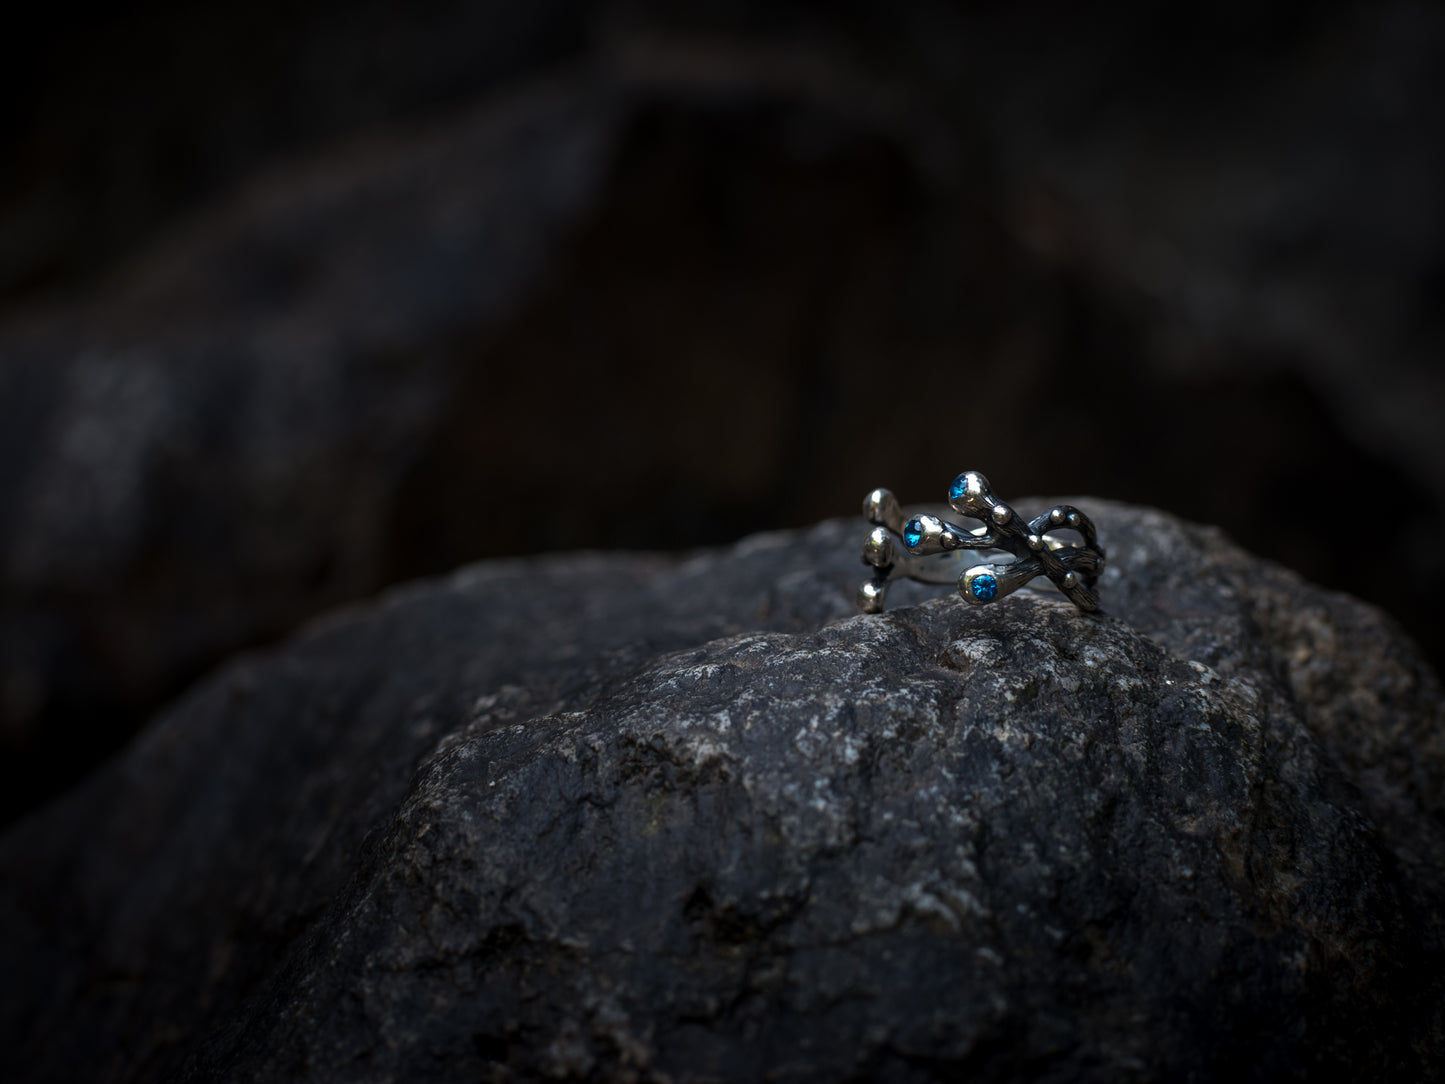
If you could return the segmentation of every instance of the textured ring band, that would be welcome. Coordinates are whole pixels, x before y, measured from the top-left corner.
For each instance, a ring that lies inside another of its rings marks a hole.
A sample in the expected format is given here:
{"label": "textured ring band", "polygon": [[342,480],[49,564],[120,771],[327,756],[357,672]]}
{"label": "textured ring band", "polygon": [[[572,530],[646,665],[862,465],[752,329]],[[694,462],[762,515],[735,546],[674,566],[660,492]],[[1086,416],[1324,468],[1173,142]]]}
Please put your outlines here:
{"label": "textured ring band", "polygon": [[[926,514],[906,517],[892,492],[877,488],[865,498],[863,512],[874,528],[863,546],[863,561],[874,568],[873,577],[859,588],[858,604],[864,612],[881,613],[888,584],[900,576],[930,583],[957,581],[960,594],[969,604],[982,605],[1005,597],[1038,576],[1048,576],[1079,609],[1091,612],[1100,609],[1095,583],[1106,559],[1091,519],[1072,505],[1058,505],[1029,522],[1022,519],[1008,504],[996,497],[984,475],[970,470],[956,477],[949,489],[949,506],[960,515],[981,521],[984,526],[967,530]],[[1050,528],[1077,532],[1083,544],[1046,532]]]}

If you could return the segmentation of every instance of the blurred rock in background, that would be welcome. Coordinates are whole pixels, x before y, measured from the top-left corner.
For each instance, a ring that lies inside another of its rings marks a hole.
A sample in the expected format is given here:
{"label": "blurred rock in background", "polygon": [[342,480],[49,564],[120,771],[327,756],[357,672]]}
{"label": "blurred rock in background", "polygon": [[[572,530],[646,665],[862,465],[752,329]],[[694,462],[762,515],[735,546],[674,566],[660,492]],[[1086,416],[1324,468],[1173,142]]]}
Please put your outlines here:
{"label": "blurred rock in background", "polygon": [[1005,496],[1075,492],[1149,503],[1223,526],[1248,547],[1390,610],[1440,663],[1445,583],[1435,545],[1445,523],[1445,308],[1445,145],[1435,132],[1445,88],[1445,15],[1427,4],[1215,5],[1186,17],[1136,4],[1105,16],[1071,7],[700,4],[583,3],[287,6],[261,3],[66,8],[0,44],[0,723],[6,820],[79,778],[189,681],[233,652],[273,640],[316,613],[394,582],[490,556],[574,547],[694,547],[855,511],[864,491],[885,483],[907,500],[936,500],[957,470],[984,469]]}

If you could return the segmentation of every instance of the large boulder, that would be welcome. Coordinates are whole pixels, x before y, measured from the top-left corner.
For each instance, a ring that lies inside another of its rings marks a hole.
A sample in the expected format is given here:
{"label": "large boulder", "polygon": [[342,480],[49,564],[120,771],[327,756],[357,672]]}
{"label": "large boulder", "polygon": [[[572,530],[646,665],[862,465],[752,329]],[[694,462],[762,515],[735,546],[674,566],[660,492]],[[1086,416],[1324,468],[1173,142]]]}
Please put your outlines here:
{"label": "large boulder", "polygon": [[5,1080],[849,1079],[1111,1080],[1327,1076],[1400,1080],[1439,1073],[1444,741],[1439,683],[1388,618],[1239,551],[1218,532],[1130,506],[1073,498],[1096,518],[1110,554],[1102,615],[1082,615],[1047,586],[977,609],[938,588],[899,584],[884,615],[853,614],[862,521],[835,521],[684,558],[584,555],[484,563],[325,619],[276,652],[235,662],[161,717],[97,777],[0,838]]}

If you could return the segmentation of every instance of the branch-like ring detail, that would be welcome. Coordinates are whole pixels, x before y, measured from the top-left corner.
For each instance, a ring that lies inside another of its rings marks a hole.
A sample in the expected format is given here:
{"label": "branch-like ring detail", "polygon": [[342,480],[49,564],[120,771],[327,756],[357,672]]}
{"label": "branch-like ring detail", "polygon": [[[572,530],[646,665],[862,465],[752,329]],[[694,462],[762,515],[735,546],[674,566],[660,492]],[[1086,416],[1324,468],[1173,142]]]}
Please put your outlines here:
{"label": "branch-like ring detail", "polygon": [[[874,526],[863,546],[863,562],[874,569],[872,578],[860,587],[857,601],[864,612],[881,613],[888,584],[900,576],[934,584],[956,580],[961,595],[968,604],[983,605],[1004,598],[1040,575],[1048,577],[1079,609],[1090,612],[1100,609],[1096,583],[1106,557],[1090,517],[1071,505],[1059,505],[1027,522],[995,494],[984,475],[970,470],[955,478],[949,489],[949,505],[957,514],[981,522],[982,526],[968,530],[927,513],[907,517],[889,489],[874,489],[864,500],[863,515]],[[1050,529],[1075,531],[1082,543],[1050,533]]]}

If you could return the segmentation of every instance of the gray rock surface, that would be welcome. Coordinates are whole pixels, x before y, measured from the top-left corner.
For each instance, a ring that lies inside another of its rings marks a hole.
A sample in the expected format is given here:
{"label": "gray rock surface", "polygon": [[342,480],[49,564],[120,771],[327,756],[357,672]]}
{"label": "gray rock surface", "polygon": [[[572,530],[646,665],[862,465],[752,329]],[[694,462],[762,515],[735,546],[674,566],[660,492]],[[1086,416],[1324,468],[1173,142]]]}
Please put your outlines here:
{"label": "gray rock surface", "polygon": [[481,564],[323,620],[277,652],[237,662],[166,713],[100,775],[0,838],[0,1047],[5,1080],[503,1080],[541,1077],[652,1080],[1085,1080],[1439,1076],[1444,744],[1439,683],[1388,618],[1241,552],[1216,531],[1129,506],[1072,497],[1095,517],[1110,552],[1103,616],[1084,617],[1047,588],[978,610],[939,590],[902,584],[884,616],[852,615],[861,520],[766,536],[688,558],[585,555]]}

